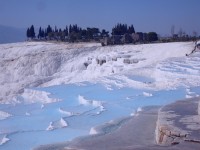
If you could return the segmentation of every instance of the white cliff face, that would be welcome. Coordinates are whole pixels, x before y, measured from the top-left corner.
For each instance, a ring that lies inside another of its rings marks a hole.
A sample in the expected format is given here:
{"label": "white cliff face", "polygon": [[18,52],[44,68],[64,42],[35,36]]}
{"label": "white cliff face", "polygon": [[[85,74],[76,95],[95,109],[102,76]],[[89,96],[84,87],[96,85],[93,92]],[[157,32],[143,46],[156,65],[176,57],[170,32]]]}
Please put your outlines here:
{"label": "white cliff face", "polygon": [[[12,97],[24,92],[24,88],[43,86],[48,86],[71,83],[77,83],[85,81],[98,82],[104,83],[105,85],[114,84],[120,87],[148,88],[161,89],[169,89],[174,87],[192,85],[196,86],[200,85],[200,81],[199,72],[200,68],[198,64],[200,58],[195,55],[187,58],[185,57],[185,53],[189,53],[194,46],[194,43],[175,43],[155,44],[135,45],[113,46],[101,47],[100,44],[91,43],[69,44],[61,44],[41,42],[23,42],[25,43],[6,44],[0,45],[0,91],[1,89],[0,99],[1,103],[5,103],[9,101],[17,101]],[[153,78],[154,82],[153,84],[149,84],[132,80],[126,76],[130,74]],[[121,83],[117,83],[115,79],[122,81]],[[113,79],[108,79],[109,75],[113,77]]]}
{"label": "white cliff face", "polygon": [[[24,87],[36,87],[42,84],[55,78],[59,78],[59,73],[64,72],[63,68],[67,66],[68,69],[70,69],[70,65],[68,61],[76,56],[73,55],[80,55],[77,49],[82,48],[80,51],[96,45],[92,44],[88,44],[86,48],[84,46],[76,45],[74,48],[73,45],[61,45],[46,43],[38,43],[26,42],[28,43],[6,44],[0,46],[0,73],[1,71],[0,78],[0,84],[1,94],[0,99],[5,101],[10,100],[19,93],[24,92]],[[66,70],[67,73],[70,70]]]}

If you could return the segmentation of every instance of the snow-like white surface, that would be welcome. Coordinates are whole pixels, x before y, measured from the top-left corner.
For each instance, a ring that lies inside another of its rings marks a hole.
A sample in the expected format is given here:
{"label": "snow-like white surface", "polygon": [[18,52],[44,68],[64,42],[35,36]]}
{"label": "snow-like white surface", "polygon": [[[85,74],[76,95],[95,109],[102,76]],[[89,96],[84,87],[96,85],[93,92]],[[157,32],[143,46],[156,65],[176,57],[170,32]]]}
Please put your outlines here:
{"label": "snow-like white surface", "polygon": [[98,134],[98,133],[94,127],[93,126],[90,130],[89,134],[92,135]]}
{"label": "snow-like white surface", "polygon": [[73,116],[75,114],[72,112],[66,111],[61,108],[59,108],[59,112],[65,115],[69,116]]}
{"label": "snow-like white surface", "polygon": [[52,122],[50,122],[48,127],[45,129],[48,131],[50,131],[61,128],[64,128],[68,126],[67,122],[62,118],[60,120]]}
{"label": "snow-like white surface", "polygon": [[26,116],[30,116],[31,114],[27,112],[25,114]]}
{"label": "snow-like white surface", "polygon": [[69,44],[62,44],[39,42],[26,42],[20,43],[0,45],[0,92],[0,141],[6,141],[8,136],[10,141],[2,145],[2,149],[13,150],[16,144],[21,144],[20,150],[30,149],[41,144],[49,144],[52,142],[60,142],[73,139],[78,136],[90,134],[97,134],[96,126],[97,126],[118,118],[128,116],[137,116],[144,106],[155,105],[164,105],[179,99],[194,97],[200,95],[200,52],[198,51],[187,57],[185,55],[191,52],[194,48],[195,44],[191,42],[181,43],[148,44],[142,45],[134,45],[112,46],[102,47],[98,44],[91,43]]}
{"label": "snow-like white surface", "polygon": [[92,100],[88,100],[83,97],[83,96],[80,95],[78,96],[79,102],[81,105],[90,105],[96,107],[101,107],[102,110],[103,108],[103,106],[101,105],[103,105],[101,101]]}
{"label": "snow-like white surface", "polygon": [[91,106],[97,108],[99,108],[99,111],[96,112],[97,115],[99,115],[103,112],[106,111],[105,107],[103,106],[103,102],[102,101],[92,100],[88,100],[83,97],[83,96],[80,95],[78,96],[79,104],[87,106]]}
{"label": "snow-like white surface", "polygon": [[[63,77],[61,73],[65,72],[65,76],[69,70],[65,70],[65,68],[71,69],[75,67],[76,69],[80,69],[81,65],[75,66],[72,63],[70,66],[70,62],[76,60],[78,56],[86,55],[82,52],[95,49],[93,47],[99,45],[94,43],[84,44],[57,44],[41,42],[25,42],[23,43],[4,44],[0,45],[0,91],[1,89],[0,101],[5,100],[7,101],[10,100],[19,93],[22,93],[24,87],[33,87],[38,86],[50,80],[57,78],[61,75]],[[60,81],[60,83],[64,81]],[[72,66],[69,68],[67,67]]]}
{"label": "snow-like white surface", "polygon": [[0,146],[8,142],[9,141],[11,140],[8,138],[7,138],[6,134],[1,140],[0,142]]}
{"label": "snow-like white surface", "polygon": [[67,127],[68,125],[66,121],[62,118],[61,117],[60,122],[61,127]]}
{"label": "snow-like white surface", "polygon": [[41,110],[42,109],[45,107],[43,103],[41,106]]}
{"label": "snow-like white surface", "polygon": [[196,44],[200,44],[200,40],[199,39],[196,43]]}
{"label": "snow-like white surface", "polygon": [[[21,96],[24,100],[25,103],[33,103],[40,102],[44,104],[50,103],[57,102],[60,100],[55,98],[50,98],[50,93],[42,91],[35,90],[29,89],[25,89],[23,93],[22,92]],[[43,106],[40,107],[43,108]]]}
{"label": "snow-like white surface", "polygon": [[141,112],[142,110],[142,108],[140,106],[137,110],[137,112]]}
{"label": "snow-like white surface", "polygon": [[11,116],[12,116],[12,115],[6,112],[2,111],[0,111],[0,120],[6,119],[7,118]]}
{"label": "snow-like white surface", "polygon": [[54,130],[53,122],[50,122],[48,127],[45,129],[48,131]]}
{"label": "snow-like white surface", "polygon": [[[60,44],[40,42],[23,42],[25,43],[5,44],[0,45],[0,86],[1,93],[0,100],[4,102],[10,100],[19,93],[23,93],[23,89],[27,87],[44,86],[57,85],[65,83],[77,83],[85,81],[100,82],[104,82],[105,85],[114,84],[120,87],[128,86],[140,88],[149,88],[164,89],[176,86],[180,86],[180,79],[182,84],[188,84],[188,82],[192,85],[199,85],[200,80],[197,82],[199,78],[199,57],[194,56],[186,59],[185,54],[190,52],[194,47],[194,43],[174,43],[156,44],[134,45],[114,46],[102,47],[97,44],[90,43],[88,44]],[[153,86],[148,84],[132,80],[125,75],[127,74],[132,74],[150,77],[157,80],[156,81]],[[187,72],[182,74],[175,72],[183,70]],[[115,80],[104,78],[107,76],[112,76]],[[173,70],[168,70],[170,64]],[[106,61],[101,65],[99,63],[103,61]],[[116,79],[122,81],[117,83]],[[194,78],[197,80],[194,82]]]}
{"label": "snow-like white surface", "polygon": [[147,97],[149,97],[153,96],[151,93],[143,92],[143,95]]}

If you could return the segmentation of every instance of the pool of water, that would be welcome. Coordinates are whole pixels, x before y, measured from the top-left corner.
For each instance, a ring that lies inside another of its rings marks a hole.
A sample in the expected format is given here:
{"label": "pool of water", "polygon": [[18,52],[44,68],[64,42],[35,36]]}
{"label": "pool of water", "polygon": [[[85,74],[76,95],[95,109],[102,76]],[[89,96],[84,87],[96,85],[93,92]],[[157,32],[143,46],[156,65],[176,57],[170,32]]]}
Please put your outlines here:
{"label": "pool of water", "polygon": [[[153,91],[144,89],[124,88],[117,88],[113,86],[111,91],[104,86],[100,84],[85,83],[80,85],[74,84],[54,86],[45,88],[35,88],[31,90],[38,90],[51,93],[51,97],[54,98],[61,99],[61,101],[47,104],[38,103],[33,103],[29,104],[25,103],[21,103],[13,105],[0,105],[0,110],[11,114],[12,116],[0,121],[0,141],[6,138],[10,140],[0,146],[0,150],[12,150],[18,147],[22,150],[28,150],[42,144],[49,144],[51,143],[67,141],[79,136],[88,135],[91,128],[121,117],[129,116],[133,113],[136,112],[139,107],[154,105],[164,105],[186,97],[188,89],[182,87],[172,90]],[[199,86],[190,89],[191,92],[200,94]],[[143,80],[141,78],[133,77],[139,80]],[[49,130],[51,126],[53,130]]]}

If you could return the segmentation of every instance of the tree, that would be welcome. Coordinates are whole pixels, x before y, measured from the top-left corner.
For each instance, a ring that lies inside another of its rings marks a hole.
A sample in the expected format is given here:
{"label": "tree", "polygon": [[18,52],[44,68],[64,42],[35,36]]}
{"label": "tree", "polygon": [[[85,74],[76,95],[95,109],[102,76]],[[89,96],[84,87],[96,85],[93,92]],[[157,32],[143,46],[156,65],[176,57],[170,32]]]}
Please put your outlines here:
{"label": "tree", "polygon": [[30,36],[32,39],[36,37],[35,36],[34,26],[32,25],[30,29]]}
{"label": "tree", "polygon": [[45,36],[45,32],[42,28],[41,33],[41,38],[44,38]]}
{"label": "tree", "polygon": [[50,25],[49,24],[46,31],[47,33],[47,35],[53,31]]}
{"label": "tree", "polygon": [[107,31],[104,29],[102,29],[101,36],[102,37],[109,37],[109,31]]}
{"label": "tree", "polygon": [[73,30],[69,35],[70,42],[75,42],[77,39],[77,32],[76,34]]}
{"label": "tree", "polygon": [[28,27],[26,34],[27,38],[30,38],[31,37],[30,30]]}
{"label": "tree", "polygon": [[134,29],[133,25],[132,25],[128,27],[127,24],[123,24],[119,23],[117,25],[112,28],[112,35],[119,35],[130,34],[135,33],[135,29]]}
{"label": "tree", "polygon": [[87,39],[91,39],[89,40],[93,39],[93,33],[92,28],[87,28],[87,34],[86,32],[87,36]]}
{"label": "tree", "polygon": [[128,30],[129,35],[130,34],[135,33],[135,29],[134,29],[133,25],[131,25]]}
{"label": "tree", "polygon": [[48,33],[48,37],[51,41],[54,37],[54,33],[53,32],[50,32]]}
{"label": "tree", "polygon": [[158,40],[158,36],[156,32],[149,32],[148,35],[148,41],[150,42],[157,41]]}
{"label": "tree", "polygon": [[86,29],[82,29],[81,32],[81,36],[83,40],[86,40],[87,36],[87,30]]}
{"label": "tree", "polygon": [[68,28],[67,25],[64,31],[65,32],[65,36],[68,36],[69,32],[68,33]]}
{"label": "tree", "polygon": [[69,35],[72,31],[72,27],[70,23],[69,30]]}
{"label": "tree", "polygon": [[47,33],[47,29],[45,29],[44,34],[45,40],[47,38],[48,34]]}
{"label": "tree", "polygon": [[39,28],[38,39],[41,39],[42,35],[42,31],[41,27]]}

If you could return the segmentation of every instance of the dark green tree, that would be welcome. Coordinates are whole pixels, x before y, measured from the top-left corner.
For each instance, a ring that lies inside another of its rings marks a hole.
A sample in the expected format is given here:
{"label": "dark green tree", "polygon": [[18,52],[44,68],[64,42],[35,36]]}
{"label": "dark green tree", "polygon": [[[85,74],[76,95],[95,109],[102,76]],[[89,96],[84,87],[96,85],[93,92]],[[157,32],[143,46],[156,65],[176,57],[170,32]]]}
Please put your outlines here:
{"label": "dark green tree", "polygon": [[68,27],[67,25],[64,31],[65,32],[65,36],[68,36],[69,32],[68,31]]}
{"label": "dark green tree", "polygon": [[102,29],[101,36],[102,37],[109,37],[109,31],[107,31],[104,29]]}
{"label": "dark green tree", "polygon": [[41,31],[41,38],[44,38],[45,37],[45,33],[43,29]]}
{"label": "dark green tree", "polygon": [[130,34],[135,33],[135,30],[132,24],[128,29],[128,33]]}
{"label": "dark green tree", "polygon": [[121,35],[121,36],[125,34],[130,34],[135,33],[135,31],[133,26],[132,24],[129,28],[127,25],[128,24],[124,24],[118,23],[117,25],[112,28],[112,35]]}
{"label": "dark green tree", "polygon": [[158,40],[158,36],[156,32],[149,32],[147,36],[148,36],[148,41],[150,42],[157,41]]}
{"label": "dark green tree", "polygon": [[48,34],[47,33],[47,29],[45,29],[44,34],[45,40],[47,38]]}
{"label": "dark green tree", "polygon": [[39,28],[38,39],[41,39],[42,37],[42,31],[41,27]]}
{"label": "dark green tree", "polygon": [[49,24],[46,30],[47,34],[47,35],[53,31],[50,25]]}
{"label": "dark green tree", "polygon": [[72,31],[72,27],[70,23],[69,30],[69,35]]}
{"label": "dark green tree", "polygon": [[82,39],[86,40],[87,38],[87,30],[86,29],[82,29],[81,31],[81,35]]}
{"label": "dark green tree", "polygon": [[78,38],[77,34],[77,32],[76,34],[73,30],[69,35],[69,38],[70,42],[74,42],[78,39],[77,36]]}
{"label": "dark green tree", "polygon": [[32,39],[35,38],[35,32],[33,24],[30,29],[30,36]]}
{"label": "dark green tree", "polygon": [[88,27],[87,30],[86,36],[88,40],[89,38],[89,40],[93,39],[93,34],[92,29]]}
{"label": "dark green tree", "polygon": [[30,30],[28,27],[26,34],[27,38],[30,38],[31,37]]}

